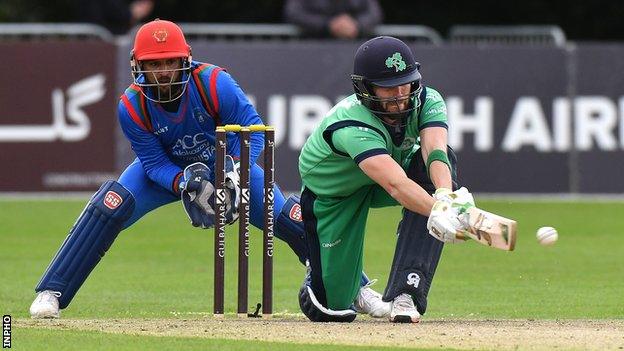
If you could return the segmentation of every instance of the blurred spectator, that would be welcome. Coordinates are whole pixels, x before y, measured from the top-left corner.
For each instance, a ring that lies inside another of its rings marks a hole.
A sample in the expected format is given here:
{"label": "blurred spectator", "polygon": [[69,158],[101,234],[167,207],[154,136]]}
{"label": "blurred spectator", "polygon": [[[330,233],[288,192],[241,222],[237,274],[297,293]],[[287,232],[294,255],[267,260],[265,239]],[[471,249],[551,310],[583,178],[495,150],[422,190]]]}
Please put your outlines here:
{"label": "blurred spectator", "polygon": [[154,0],[135,0],[131,1],[121,0],[78,0],[78,22],[85,22],[98,24],[105,27],[115,35],[119,35],[127,33],[130,28],[145,18],[152,12],[154,5]]}
{"label": "blurred spectator", "polygon": [[286,22],[295,24],[301,27],[305,36],[318,37],[331,37],[343,39],[353,39],[366,36],[372,33],[375,26],[381,23],[383,15],[377,0],[287,0],[285,4],[284,14]]}

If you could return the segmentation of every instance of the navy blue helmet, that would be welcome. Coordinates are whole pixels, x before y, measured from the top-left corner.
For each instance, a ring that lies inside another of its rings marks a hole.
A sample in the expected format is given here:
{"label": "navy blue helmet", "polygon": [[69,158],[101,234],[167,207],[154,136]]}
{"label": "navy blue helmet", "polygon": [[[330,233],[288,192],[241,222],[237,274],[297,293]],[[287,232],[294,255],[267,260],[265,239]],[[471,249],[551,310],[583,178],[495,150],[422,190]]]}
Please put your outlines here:
{"label": "navy blue helmet", "polygon": [[[416,61],[410,48],[402,41],[396,38],[387,36],[381,36],[369,40],[360,46],[355,55],[353,73],[351,77],[356,95],[363,105],[378,117],[383,117],[395,120],[399,119],[404,126],[407,122],[407,117],[420,106],[419,95],[422,89],[421,83],[420,64]],[[374,94],[373,86],[384,87],[394,87],[411,83],[409,96],[386,98],[380,98]],[[382,103],[386,102],[395,103],[405,98],[409,98],[408,108],[397,112],[389,112],[382,108]]]}

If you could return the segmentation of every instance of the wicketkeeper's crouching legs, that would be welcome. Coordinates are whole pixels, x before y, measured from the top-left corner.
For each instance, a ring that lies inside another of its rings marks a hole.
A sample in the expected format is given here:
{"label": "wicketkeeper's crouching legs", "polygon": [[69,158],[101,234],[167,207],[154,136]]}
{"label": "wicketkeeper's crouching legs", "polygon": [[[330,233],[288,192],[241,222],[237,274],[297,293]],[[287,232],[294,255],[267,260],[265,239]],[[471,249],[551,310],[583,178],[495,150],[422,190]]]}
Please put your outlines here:
{"label": "wicketkeeper's crouching legs", "polygon": [[[427,297],[443,248],[443,243],[428,233],[427,226],[428,217],[423,216],[414,212],[404,209],[402,218],[398,226],[397,233],[398,237],[388,283],[383,297],[383,301],[392,301],[398,296],[404,293],[411,295],[420,314],[424,314],[427,307]],[[427,174],[425,163],[419,151],[412,161],[407,171],[407,176],[420,185],[431,194],[435,192],[435,188]],[[452,167],[453,189],[457,188],[456,164],[457,160],[453,150],[449,147],[447,153]]]}
{"label": "wicketkeeper's crouching legs", "polygon": [[91,198],[71,229],[69,234],[53,258],[35,289],[39,293],[31,306],[31,315],[36,318],[55,318],[59,316],[59,310],[67,307],[81,286],[112,244],[120,232],[134,223],[144,215],[152,210],[161,206],[178,200],[178,197],[150,180],[138,159],[128,166],[117,181],[107,181]]}

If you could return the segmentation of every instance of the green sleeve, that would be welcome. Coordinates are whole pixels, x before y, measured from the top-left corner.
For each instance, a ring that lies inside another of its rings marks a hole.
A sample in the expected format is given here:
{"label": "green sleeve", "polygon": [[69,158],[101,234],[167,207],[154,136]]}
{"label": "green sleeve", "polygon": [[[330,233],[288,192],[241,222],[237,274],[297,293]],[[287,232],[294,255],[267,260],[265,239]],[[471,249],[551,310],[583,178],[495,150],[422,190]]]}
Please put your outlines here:
{"label": "green sleeve", "polygon": [[425,103],[424,102],[422,113],[421,111],[418,127],[419,130],[432,126],[439,126],[447,128],[447,110],[446,105],[440,93],[433,88],[427,87]]}
{"label": "green sleeve", "polygon": [[372,189],[371,208],[378,208],[385,207],[396,206],[400,205],[397,200],[392,197],[384,188],[379,185],[375,185]]}
{"label": "green sleeve", "polygon": [[370,128],[355,126],[348,126],[334,131],[332,135],[332,142],[336,150],[345,154],[355,160],[358,164],[363,160],[371,156],[382,154],[389,154],[385,139],[377,132]]}

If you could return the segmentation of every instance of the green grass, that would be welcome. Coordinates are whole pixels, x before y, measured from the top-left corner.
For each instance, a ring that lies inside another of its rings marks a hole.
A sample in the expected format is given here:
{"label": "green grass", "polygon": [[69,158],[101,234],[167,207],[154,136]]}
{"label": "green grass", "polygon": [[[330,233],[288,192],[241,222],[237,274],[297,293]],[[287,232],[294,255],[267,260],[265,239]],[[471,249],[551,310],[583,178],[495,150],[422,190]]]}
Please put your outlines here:
{"label": "green grass", "polygon": [[[446,246],[429,298],[427,319],[448,318],[471,319],[505,318],[552,319],[607,319],[624,317],[624,254],[624,202],[596,203],[507,201],[479,201],[480,207],[519,220],[519,234],[515,252],[501,252],[472,242]],[[120,235],[109,251],[63,314],[64,318],[175,318],[187,315],[212,314],[212,230],[201,230],[191,227],[180,206],[174,204],[157,210]],[[0,312],[16,318],[27,318],[34,287],[84,205],[83,201],[6,201],[0,201]],[[384,288],[394,248],[396,224],[400,217],[399,207],[371,211],[367,233],[364,262],[368,276],[379,279],[375,288],[380,292]],[[285,243],[277,242],[274,264],[274,312],[279,313],[299,313],[297,293],[305,271]],[[94,349],[104,340],[111,345],[121,344],[131,348],[136,343],[174,349],[208,348],[226,341],[101,334],[96,332],[63,331],[57,342],[69,345],[76,339],[85,340],[81,346]],[[261,244],[259,231],[254,231],[250,259],[250,305],[261,300]],[[231,227],[232,239],[227,240],[226,291],[226,311],[235,312],[236,231]],[[26,349],[35,349],[51,340],[48,336],[60,332],[17,329],[14,333],[14,344],[21,333],[28,341]],[[541,247],[534,238],[537,228],[545,225],[557,227],[560,235],[559,242],[551,247]],[[228,344],[251,346],[241,341]]]}

